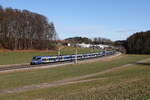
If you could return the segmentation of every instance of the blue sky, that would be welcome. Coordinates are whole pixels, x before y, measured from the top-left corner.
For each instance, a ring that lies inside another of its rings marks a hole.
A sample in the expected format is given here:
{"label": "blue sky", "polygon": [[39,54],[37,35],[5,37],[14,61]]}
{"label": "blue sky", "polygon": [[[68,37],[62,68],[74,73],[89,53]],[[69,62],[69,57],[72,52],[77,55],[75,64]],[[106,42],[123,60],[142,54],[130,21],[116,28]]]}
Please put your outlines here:
{"label": "blue sky", "polygon": [[67,37],[80,36],[92,38],[95,37],[103,37],[108,38],[112,40],[120,40],[125,39],[129,36],[135,32],[142,31],[150,30],[150,12],[149,14],[150,8],[150,0],[0,0],[0,4],[4,7],[10,7],[20,9],[26,9],[31,11],[34,12],[42,14],[46,16],[50,22],[54,22],[57,32],[61,40],[62,39],[67,38]]}

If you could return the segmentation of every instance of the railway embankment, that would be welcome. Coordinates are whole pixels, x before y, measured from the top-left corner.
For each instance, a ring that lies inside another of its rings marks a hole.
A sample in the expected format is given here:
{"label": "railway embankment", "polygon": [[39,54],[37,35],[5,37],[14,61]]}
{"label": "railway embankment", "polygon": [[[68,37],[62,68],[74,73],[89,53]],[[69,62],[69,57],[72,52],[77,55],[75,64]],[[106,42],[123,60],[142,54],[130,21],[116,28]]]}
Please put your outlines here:
{"label": "railway embankment", "polygon": [[[17,71],[31,70],[38,69],[43,69],[50,68],[61,67],[67,65],[71,65],[75,63],[73,62],[60,62],[62,63],[57,63],[45,64],[37,65],[23,64],[15,64],[14,66],[14,64],[7,66],[9,65],[4,66],[6,65],[2,65],[2,67],[0,67],[0,73],[5,73]],[[114,55],[105,56],[97,58],[90,59],[80,60],[79,59],[78,64],[92,63],[93,62],[102,61],[106,60],[115,59],[117,57],[121,56],[121,53],[117,52],[119,53],[115,53]]]}

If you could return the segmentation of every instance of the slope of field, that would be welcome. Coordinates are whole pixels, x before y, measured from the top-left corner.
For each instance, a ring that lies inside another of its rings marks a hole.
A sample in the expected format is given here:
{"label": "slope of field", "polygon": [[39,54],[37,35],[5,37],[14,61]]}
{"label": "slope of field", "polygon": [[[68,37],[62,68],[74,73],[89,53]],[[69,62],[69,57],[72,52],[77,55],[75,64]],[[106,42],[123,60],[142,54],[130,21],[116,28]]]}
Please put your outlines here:
{"label": "slope of field", "polygon": [[49,82],[53,82],[57,80],[61,80],[70,78],[79,77],[91,74],[97,73],[101,73],[94,76],[90,77],[80,80],[78,80],[71,84],[67,84],[62,86],[57,85],[53,87],[48,87],[43,89],[39,89],[20,93],[6,94],[0,95],[0,99],[5,100],[60,100],[99,100],[97,99],[104,100],[148,100],[150,97],[150,89],[149,85],[150,81],[150,60],[143,61],[139,63],[134,63],[136,62],[143,59],[148,58],[150,58],[150,56],[146,55],[126,55],[118,58],[102,61],[104,62],[100,62],[85,64],[81,64],[69,66],[65,66],[60,68],[55,68],[48,70],[38,70],[19,72],[13,73],[1,74],[0,79],[1,83],[0,84],[0,90],[10,89],[11,88],[20,87],[20,88],[25,85],[35,85],[41,83]]}
{"label": "slope of field", "polygon": [[[43,51],[45,52],[37,51],[21,51],[23,52],[19,51],[17,51],[11,52],[13,51],[0,52],[0,65],[16,64],[29,63],[30,63],[30,62],[34,55],[35,56],[44,56],[53,55],[57,55],[58,53],[57,49],[56,51]],[[60,49],[60,54],[62,55],[71,54],[75,54],[75,48],[71,47],[62,47],[64,48]],[[97,52],[102,50],[99,49],[83,48],[77,48],[78,52],[78,53],[82,53]]]}
{"label": "slope of field", "polygon": [[131,63],[134,63],[139,60],[149,57],[150,56],[142,55],[141,56],[135,55],[125,55],[120,58],[116,59],[109,61],[100,61],[87,64],[85,64],[69,65],[62,67],[58,68],[42,69],[32,70],[34,71],[28,70],[19,72],[15,72],[6,74],[1,74],[0,77],[0,81],[1,81],[0,85],[0,89],[4,89],[9,88],[19,87],[27,85],[36,84],[47,82],[55,81],[67,78],[70,78],[79,76],[86,75],[99,72],[104,70],[109,69],[120,66]]}

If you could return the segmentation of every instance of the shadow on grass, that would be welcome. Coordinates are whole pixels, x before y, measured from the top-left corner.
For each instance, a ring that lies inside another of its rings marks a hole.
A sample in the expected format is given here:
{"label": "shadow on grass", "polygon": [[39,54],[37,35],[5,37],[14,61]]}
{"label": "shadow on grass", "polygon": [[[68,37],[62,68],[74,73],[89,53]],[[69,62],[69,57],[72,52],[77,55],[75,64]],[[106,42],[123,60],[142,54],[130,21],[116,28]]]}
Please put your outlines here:
{"label": "shadow on grass", "polygon": [[137,65],[141,65],[150,66],[150,63],[136,63]]}

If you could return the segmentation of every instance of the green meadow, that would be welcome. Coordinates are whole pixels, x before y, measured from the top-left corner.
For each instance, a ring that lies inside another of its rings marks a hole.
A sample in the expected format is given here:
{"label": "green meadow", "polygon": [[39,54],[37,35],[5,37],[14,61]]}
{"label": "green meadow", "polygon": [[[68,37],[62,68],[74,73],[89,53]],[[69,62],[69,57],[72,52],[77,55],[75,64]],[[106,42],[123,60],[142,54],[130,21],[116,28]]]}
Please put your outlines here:
{"label": "green meadow", "polygon": [[144,62],[145,63],[134,64],[138,61],[148,58],[150,58],[150,55],[122,55],[121,57],[109,60],[99,61],[91,63],[85,64],[81,64],[69,65],[61,67],[46,69],[40,69],[28,71],[14,72],[2,74],[0,76],[0,90],[3,90],[13,88],[21,87],[27,85],[31,85],[43,83],[48,82],[53,82],[55,81],[82,76],[104,71],[107,70],[128,64],[132,64],[130,66],[109,72],[94,76],[83,79],[82,80],[98,79],[92,81],[67,85],[52,87],[41,89],[34,90],[25,92],[9,94],[0,95],[0,99],[3,100],[111,100],[148,100],[150,97],[150,89],[149,85],[150,81],[150,62],[149,60]]}
{"label": "green meadow", "polygon": [[[31,52],[14,52],[16,51],[12,52],[0,52],[0,65],[15,64],[30,63],[30,62],[34,55],[35,56],[45,56],[54,55],[58,55],[58,50],[54,50],[56,51],[48,51],[50,52],[46,51],[42,52],[41,51],[37,52],[39,51]],[[63,55],[71,54],[75,54],[75,52],[76,48],[72,47],[65,47],[61,49],[60,50],[60,54]],[[82,53],[97,52],[101,51],[100,49],[84,48],[77,48],[78,54]]]}

